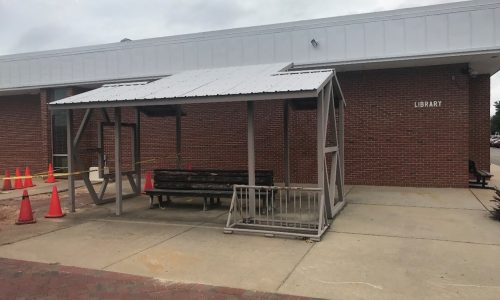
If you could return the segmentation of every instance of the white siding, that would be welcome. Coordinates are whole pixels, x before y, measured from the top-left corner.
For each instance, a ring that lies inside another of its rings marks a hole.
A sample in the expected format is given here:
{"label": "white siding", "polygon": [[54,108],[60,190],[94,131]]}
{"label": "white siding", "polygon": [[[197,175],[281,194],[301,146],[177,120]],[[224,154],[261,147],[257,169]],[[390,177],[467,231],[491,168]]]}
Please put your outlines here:
{"label": "white siding", "polygon": [[347,58],[352,59],[361,59],[364,57],[365,49],[365,37],[363,24],[355,24],[351,25],[346,25],[345,29],[346,35],[346,48]]}
{"label": "white siding", "polygon": [[[361,63],[373,60],[390,60],[415,56],[454,55],[467,54],[472,51],[483,51],[500,50],[500,2],[491,0],[480,0],[471,2],[463,2],[378,13],[304,21],[272,25],[128,42],[0,57],[0,90],[12,88],[44,86],[123,79],[133,79],[162,76],[193,69],[292,61],[297,64],[310,63],[334,63],[340,65],[350,63]],[[320,45],[315,48],[310,43],[314,37]]]}
{"label": "white siding", "polygon": [[471,12],[472,32],[472,42],[473,46],[478,47],[490,47],[494,45],[495,35],[495,29],[494,10],[480,10]]}
{"label": "white siding", "polygon": [[382,57],[385,53],[385,37],[384,22],[371,22],[373,23],[364,24],[365,37],[366,43],[366,57]]}

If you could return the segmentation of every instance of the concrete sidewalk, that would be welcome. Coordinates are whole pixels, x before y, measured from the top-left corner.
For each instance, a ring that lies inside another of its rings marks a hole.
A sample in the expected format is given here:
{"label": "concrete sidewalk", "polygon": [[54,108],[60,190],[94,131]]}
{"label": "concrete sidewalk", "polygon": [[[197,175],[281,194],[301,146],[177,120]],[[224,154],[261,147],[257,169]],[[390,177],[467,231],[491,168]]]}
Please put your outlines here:
{"label": "concrete sidewalk", "polygon": [[466,189],[436,189],[356,186],[351,188],[347,197],[349,204],[335,221],[320,243],[313,243],[302,240],[260,237],[237,234],[226,235],[221,232],[227,215],[227,201],[219,208],[203,212],[200,199],[183,200],[165,210],[148,209],[148,198],[144,196],[126,200],[124,204],[124,214],[119,217],[114,216],[114,204],[94,206],[83,200],[83,193],[78,197],[82,204],[75,213],[63,219],[51,220],[41,219],[34,225],[15,226],[4,221],[0,238],[0,257],[106,270],[178,282],[195,283],[331,299],[498,299],[500,280],[497,274],[500,269],[500,222],[493,221],[473,191]]}

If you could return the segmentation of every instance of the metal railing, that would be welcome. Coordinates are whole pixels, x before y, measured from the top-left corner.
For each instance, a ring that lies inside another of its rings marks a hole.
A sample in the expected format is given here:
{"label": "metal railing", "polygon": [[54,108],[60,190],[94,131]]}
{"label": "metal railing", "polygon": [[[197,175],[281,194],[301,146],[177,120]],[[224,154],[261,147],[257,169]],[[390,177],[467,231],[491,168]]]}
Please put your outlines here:
{"label": "metal railing", "polygon": [[224,233],[242,232],[262,234],[269,236],[289,236],[307,238],[315,240],[319,240],[328,227],[329,223],[326,214],[324,199],[320,188],[287,187],[235,185],[227,222]]}

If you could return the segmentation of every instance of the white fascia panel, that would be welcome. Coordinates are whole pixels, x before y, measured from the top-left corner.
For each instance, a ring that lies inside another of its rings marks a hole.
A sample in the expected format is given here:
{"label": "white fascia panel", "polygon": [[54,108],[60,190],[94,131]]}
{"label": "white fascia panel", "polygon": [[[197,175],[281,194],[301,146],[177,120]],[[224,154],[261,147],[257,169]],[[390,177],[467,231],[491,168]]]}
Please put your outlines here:
{"label": "white fascia panel", "polygon": [[402,55],[406,54],[405,39],[406,35],[405,27],[405,23],[403,19],[399,19],[395,20],[389,20],[384,22],[385,34],[385,56],[393,56]]}
{"label": "white fascia panel", "polygon": [[380,57],[384,56],[385,52],[385,37],[384,22],[372,22],[364,24],[365,37],[366,49],[366,57]]}
{"label": "white fascia panel", "polygon": [[444,51],[448,50],[448,38],[449,40],[448,31],[448,15],[434,15],[426,17],[426,30],[427,38],[426,43],[428,52],[439,51]]}
{"label": "white fascia panel", "polygon": [[491,47],[495,45],[495,27],[494,10],[489,9],[487,10],[480,10],[471,12],[472,32],[472,45],[475,47]]}
{"label": "white fascia panel", "polygon": [[471,28],[472,27],[470,13],[468,12],[459,12],[457,13],[450,14],[448,18],[449,22],[448,28],[449,30],[449,47],[452,49],[461,49],[470,48],[472,43]]}

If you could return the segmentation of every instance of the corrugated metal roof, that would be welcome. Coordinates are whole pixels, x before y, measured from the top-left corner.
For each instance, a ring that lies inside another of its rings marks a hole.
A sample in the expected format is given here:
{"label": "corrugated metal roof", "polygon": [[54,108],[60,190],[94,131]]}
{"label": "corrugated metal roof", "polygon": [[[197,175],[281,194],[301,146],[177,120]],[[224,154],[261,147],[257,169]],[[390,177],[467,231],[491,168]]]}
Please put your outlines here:
{"label": "corrugated metal roof", "polygon": [[316,97],[319,91],[334,75],[334,70],[285,71],[292,63],[255,65],[186,71],[148,83],[144,82],[105,85],[97,89],[50,103],[51,107],[81,104],[93,104],[112,101],[123,102],[132,105],[129,101],[160,100],[164,101],[171,99],[188,99],[192,102],[204,102],[199,98],[208,97],[239,96],[259,94],[269,94],[280,93],[289,94],[293,92],[309,92],[309,97]]}

